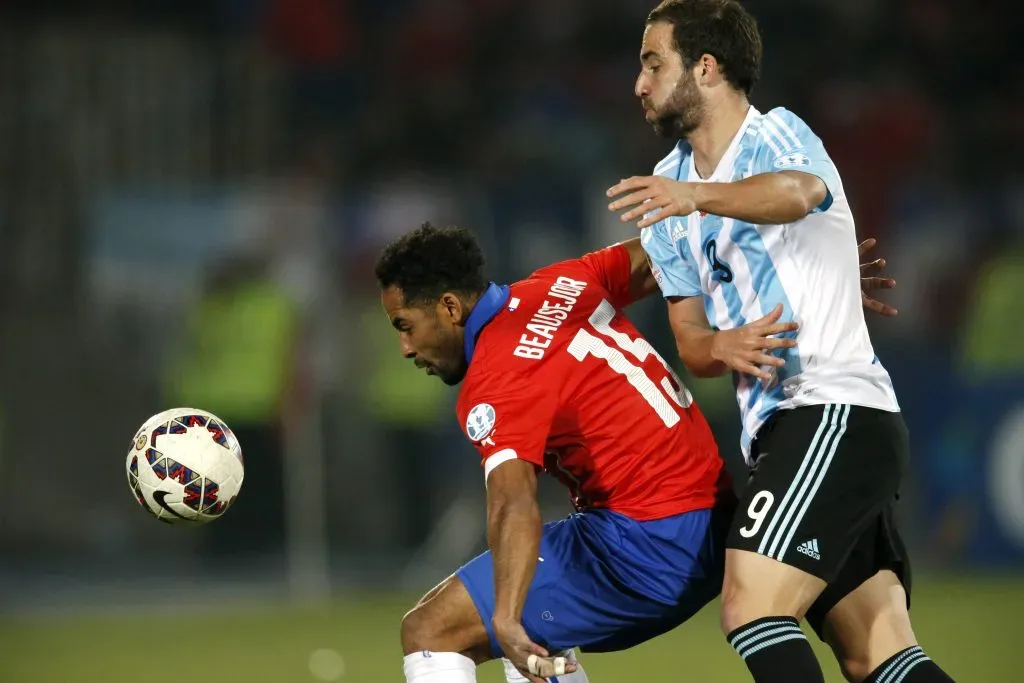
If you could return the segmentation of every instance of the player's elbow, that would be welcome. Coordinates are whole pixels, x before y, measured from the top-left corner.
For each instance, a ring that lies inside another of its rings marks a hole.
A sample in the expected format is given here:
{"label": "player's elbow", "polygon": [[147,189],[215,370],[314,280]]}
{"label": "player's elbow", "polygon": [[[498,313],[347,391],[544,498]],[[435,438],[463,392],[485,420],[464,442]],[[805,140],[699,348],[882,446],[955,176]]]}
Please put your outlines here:
{"label": "player's elbow", "polygon": [[805,173],[783,173],[779,174],[784,180],[785,188],[777,195],[781,200],[778,205],[777,223],[791,223],[802,219],[824,203],[828,194],[828,190],[823,180],[816,176]]}
{"label": "player's elbow", "polygon": [[775,212],[771,220],[777,224],[793,223],[802,219],[812,212],[816,204],[812,203],[814,199],[798,187],[790,187],[789,191],[779,197],[775,207]]}
{"label": "player's elbow", "polygon": [[488,517],[490,521],[490,526],[499,526],[511,517],[517,520],[527,520],[540,519],[540,510],[536,496],[495,496],[491,495],[488,504]]}
{"label": "player's elbow", "polygon": [[794,197],[788,216],[784,216],[784,220],[779,221],[780,224],[785,223],[791,223],[802,219],[809,215],[814,209],[816,205],[804,193]]}

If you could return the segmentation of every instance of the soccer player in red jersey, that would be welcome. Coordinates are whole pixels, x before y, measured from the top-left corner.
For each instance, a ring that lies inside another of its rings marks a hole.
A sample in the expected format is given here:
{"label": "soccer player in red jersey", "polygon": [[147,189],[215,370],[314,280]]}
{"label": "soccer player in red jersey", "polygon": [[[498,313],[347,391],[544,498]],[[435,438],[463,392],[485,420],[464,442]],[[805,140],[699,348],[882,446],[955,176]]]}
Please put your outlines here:
{"label": "soccer player in red jersey", "polygon": [[[628,648],[676,627],[718,594],[722,580],[724,535],[733,512],[731,488],[710,429],[679,378],[622,313],[622,307],[657,290],[638,239],[541,269],[510,287],[484,281],[482,253],[472,233],[459,229],[437,229],[427,224],[387,246],[376,267],[385,311],[399,334],[402,354],[449,385],[463,384],[456,409],[467,436],[480,452],[488,495],[488,550],[432,590],[402,621],[405,677],[411,683],[463,683],[475,680],[475,665],[504,656],[509,680],[539,680],[555,674],[561,683],[579,683],[588,679],[570,650],[610,651]],[[537,472],[548,471],[567,486],[578,513],[543,526],[536,497]]]}
{"label": "soccer player in red jersey", "polygon": [[[403,620],[401,634],[408,683],[466,683],[475,680],[476,664],[504,656],[507,681],[541,681],[543,675],[562,683],[585,683],[588,679],[571,651],[575,647],[596,652],[626,649],[676,627],[721,591],[725,539],[735,502],[710,429],[679,378],[622,313],[623,307],[658,290],[639,238],[540,269],[524,280],[505,287],[483,279],[483,255],[472,233],[458,228],[437,229],[427,224],[387,246],[375,267],[384,309],[399,335],[401,354],[450,385],[463,384],[456,409],[465,434],[480,452],[488,497],[488,550],[430,591]],[[537,472],[549,472],[566,485],[578,512],[563,520],[542,526],[536,495]],[[886,278],[863,278],[864,290],[893,286]],[[864,306],[885,313],[884,305],[864,295]],[[861,268],[885,265],[880,259]]]}

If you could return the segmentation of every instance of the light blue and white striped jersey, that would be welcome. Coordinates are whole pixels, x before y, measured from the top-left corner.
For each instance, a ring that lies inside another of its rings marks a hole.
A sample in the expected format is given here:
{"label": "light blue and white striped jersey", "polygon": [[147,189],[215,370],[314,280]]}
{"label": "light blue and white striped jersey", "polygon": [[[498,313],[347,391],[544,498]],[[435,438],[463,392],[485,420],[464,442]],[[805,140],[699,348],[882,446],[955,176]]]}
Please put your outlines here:
{"label": "light blue and white striped jersey", "polygon": [[758,319],[781,303],[784,309],[781,321],[797,321],[801,328],[794,334],[798,345],[781,353],[786,363],[767,381],[733,373],[743,425],[741,444],[744,457],[749,459],[751,442],[770,415],[777,410],[816,404],[845,403],[898,412],[899,408],[889,375],[875,356],[864,319],[854,220],[837,171],[816,134],[799,118],[782,107],[761,115],[753,106],[712,176],[704,180],[697,175],[690,146],[683,140],[655,169],[655,174],[688,182],[733,182],[758,174],[792,170],[820,176],[829,190],[824,202],[805,218],[786,225],[759,225],[697,212],[685,217],[672,217],[643,230],[641,236],[659,286],[666,297],[702,296],[711,327],[728,330]]}

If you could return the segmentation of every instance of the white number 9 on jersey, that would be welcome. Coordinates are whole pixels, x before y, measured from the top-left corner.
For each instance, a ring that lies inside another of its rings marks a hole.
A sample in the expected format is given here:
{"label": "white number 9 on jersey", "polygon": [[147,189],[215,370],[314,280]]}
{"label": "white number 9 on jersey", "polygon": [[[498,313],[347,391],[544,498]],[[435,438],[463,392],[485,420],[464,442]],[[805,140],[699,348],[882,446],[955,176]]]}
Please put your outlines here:
{"label": "white number 9 on jersey", "polygon": [[[588,320],[594,331],[612,340],[618,348],[610,347],[603,338],[590,333],[586,328],[580,328],[567,349],[570,355],[581,362],[589,355],[605,360],[611,369],[624,376],[659,416],[667,427],[672,427],[680,421],[680,416],[675,407],[686,409],[692,404],[692,397],[675,372],[648,342],[641,337],[634,339],[610,326],[616,310],[608,301],[603,300]],[[650,377],[641,366],[630,361],[623,352],[629,353],[641,364],[652,354],[666,371],[658,384]]]}

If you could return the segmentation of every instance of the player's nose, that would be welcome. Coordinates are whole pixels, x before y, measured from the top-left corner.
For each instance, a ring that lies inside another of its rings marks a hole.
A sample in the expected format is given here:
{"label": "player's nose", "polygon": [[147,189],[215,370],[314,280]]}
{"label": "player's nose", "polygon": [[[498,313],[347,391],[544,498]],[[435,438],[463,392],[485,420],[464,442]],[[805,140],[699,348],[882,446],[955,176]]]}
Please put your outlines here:
{"label": "player's nose", "polygon": [[416,354],[415,350],[408,341],[408,340],[404,338],[400,338],[400,351],[403,357],[408,359],[415,358]]}
{"label": "player's nose", "polygon": [[642,98],[649,94],[649,86],[642,70],[635,81],[634,91],[635,97]]}

